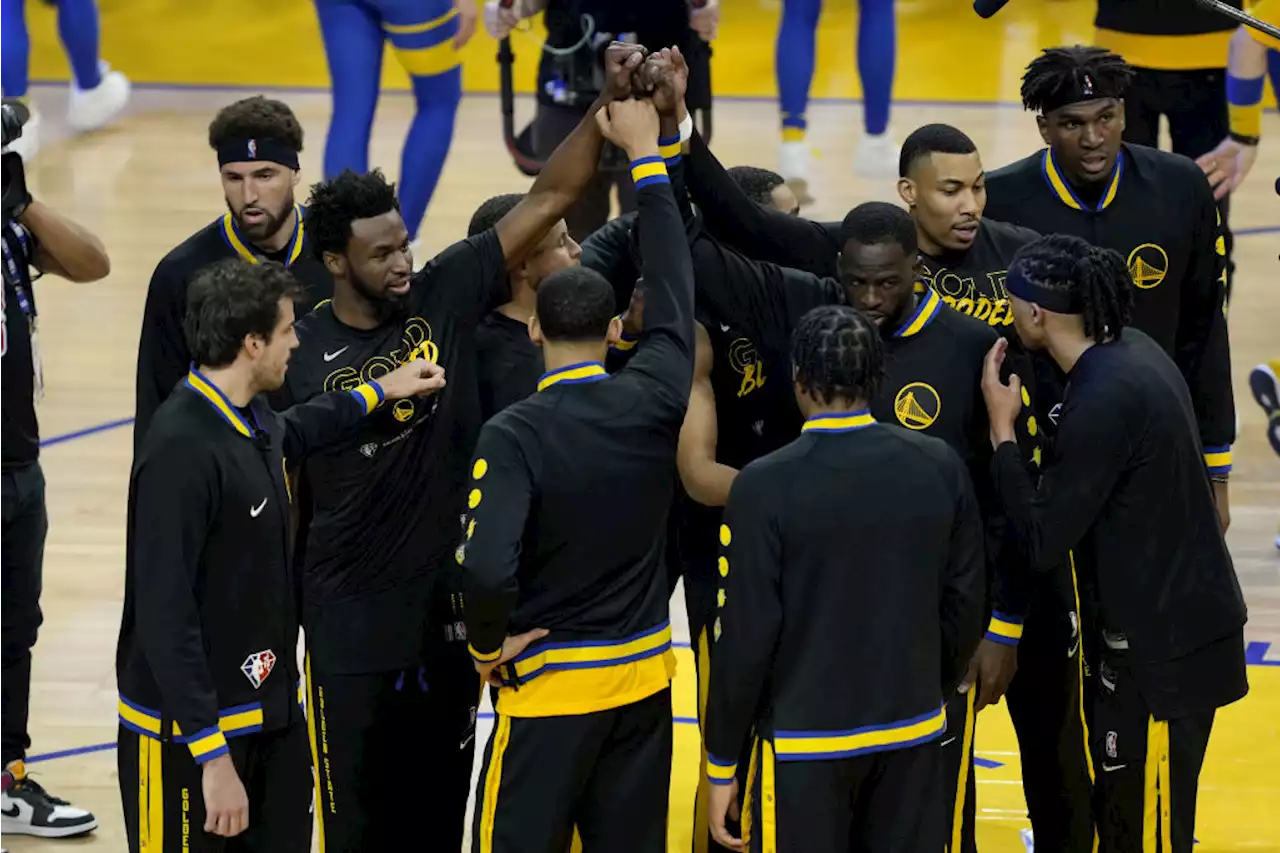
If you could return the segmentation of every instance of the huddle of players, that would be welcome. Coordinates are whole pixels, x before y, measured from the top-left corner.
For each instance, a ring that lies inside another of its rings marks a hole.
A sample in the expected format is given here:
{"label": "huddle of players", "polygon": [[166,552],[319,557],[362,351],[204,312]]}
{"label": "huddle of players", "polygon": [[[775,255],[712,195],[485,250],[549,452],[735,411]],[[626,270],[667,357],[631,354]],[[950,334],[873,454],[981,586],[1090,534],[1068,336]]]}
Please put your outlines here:
{"label": "huddle of players", "polygon": [[[277,411],[348,390],[370,409],[344,440],[279,459],[299,545],[282,574],[298,584],[306,636],[306,714],[279,684],[297,685],[295,611],[264,615],[280,642],[218,656],[237,665],[190,680],[192,660],[153,652],[166,642],[128,597],[120,644],[121,783],[131,848],[218,842],[186,827],[242,837],[251,849],[308,849],[311,817],[297,806],[264,810],[271,779],[297,778],[298,754],[259,748],[255,734],[305,728],[316,776],[315,812],[326,849],[384,849],[404,837],[404,803],[430,803],[431,846],[459,847],[474,744],[476,670],[492,688],[497,718],[476,792],[473,850],[627,850],[665,850],[671,731],[670,565],[684,574],[708,767],[695,811],[695,843],[756,850],[973,849],[973,730],[975,713],[1007,692],[1020,741],[1029,811],[1040,849],[1089,850],[1095,831],[1122,850],[1158,802],[1175,850],[1190,850],[1198,758],[1175,771],[1182,790],[1170,813],[1168,784],[1145,791],[1146,708],[1163,717],[1203,710],[1192,700],[1160,706],[1145,694],[1091,746],[1120,770],[1097,777],[1085,742],[1084,661],[1102,641],[1091,553],[1032,573],[988,470],[995,462],[980,384],[986,356],[1000,336],[1017,344],[1004,277],[1018,251],[1050,231],[1118,241],[1154,227],[1170,301],[1137,305],[1135,318],[1184,368],[1214,474],[1230,466],[1212,414],[1230,392],[1209,343],[1221,323],[1220,295],[1212,197],[1194,164],[1118,143],[1116,108],[1126,74],[1117,58],[1085,48],[1049,50],[1029,67],[1023,92],[1051,147],[987,177],[969,138],[945,125],[922,127],[903,144],[900,190],[910,209],[863,204],[838,224],[814,223],[752,200],[683,120],[683,64],[678,52],[611,47],[608,90],[523,196],[497,197],[478,210],[468,236],[413,273],[393,188],[378,175],[343,175],[315,187],[305,212],[292,203],[301,135],[284,105],[254,98],[211,127],[231,211],[168,256],[152,282],[139,361],[139,424],[146,425],[143,375],[192,360],[180,335],[151,360],[147,342],[157,328],[181,329],[193,273],[225,256],[250,262],[324,266],[306,299],[317,306],[296,324],[300,344],[271,402]],[[588,179],[606,137],[629,154],[640,207],[576,246],[560,219]],[[1015,344],[1005,361],[1024,388],[1016,436],[1026,473],[1049,461],[1062,375]],[[443,366],[449,380],[436,394],[388,399],[377,379],[418,358]],[[131,511],[129,573],[135,589],[157,568],[135,544],[152,539]],[[199,602],[200,615],[239,628],[245,618],[224,600]],[[130,507],[154,443],[141,428]],[[251,793],[226,813],[227,766]],[[864,443],[821,443],[831,433],[866,435]],[[995,206],[1032,230],[983,217]],[[234,426],[237,420],[214,390],[204,395]],[[221,786],[211,795],[209,766],[222,757]],[[197,371],[159,381],[200,387]]]}

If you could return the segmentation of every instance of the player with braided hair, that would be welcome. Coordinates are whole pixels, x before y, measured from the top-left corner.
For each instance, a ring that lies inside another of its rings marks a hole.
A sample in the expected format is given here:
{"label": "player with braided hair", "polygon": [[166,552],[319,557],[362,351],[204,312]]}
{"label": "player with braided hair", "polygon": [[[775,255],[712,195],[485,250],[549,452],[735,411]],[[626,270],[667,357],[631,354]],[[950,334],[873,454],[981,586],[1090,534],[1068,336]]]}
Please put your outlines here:
{"label": "player with braided hair", "polygon": [[[795,398],[806,419],[801,435],[790,444],[747,465],[734,481],[720,534],[720,589],[706,726],[711,827],[717,842],[731,849],[792,851],[942,849],[945,832],[937,744],[947,730],[945,698],[954,691],[980,635],[983,598],[983,530],[970,478],[958,454],[942,441],[872,417],[870,405],[879,392],[885,360],[883,336],[868,316],[846,305],[826,305],[805,313],[794,330],[791,351]],[[755,738],[742,840],[729,836],[724,821],[735,798],[737,749],[754,726]]]}
{"label": "player with braided hair", "polygon": [[1081,597],[1097,609],[1084,623],[1083,640],[1098,683],[1087,709],[1096,777],[1095,818],[1102,849],[1191,853],[1198,779],[1216,710],[1247,694],[1243,633],[1246,608],[1217,519],[1213,493],[1196,430],[1192,398],[1176,364],[1148,334],[1127,325],[1132,281],[1120,255],[1068,235],[1041,237],[1018,252],[1006,278],[1018,336],[1028,348],[1046,353],[1069,379],[1053,451],[1036,486],[1014,441],[1014,419],[1022,406],[1019,382],[998,375],[1008,341],[1001,338],[988,354],[983,381],[993,449],[992,476],[1018,546],[1033,574],[1043,578],[1075,552]]}
{"label": "player with braided hair", "polygon": [[[1024,108],[1033,111],[1046,148],[988,175],[985,217],[1023,226],[1041,234],[1069,234],[1119,253],[1134,283],[1132,324],[1155,340],[1175,362],[1190,389],[1222,528],[1229,524],[1228,478],[1231,467],[1230,446],[1235,438],[1235,415],[1224,304],[1228,243],[1210,186],[1202,170],[1189,157],[1123,142],[1125,119],[1124,93],[1134,72],[1123,58],[1102,48],[1077,46],[1048,48],[1027,66],[1021,91]],[[1038,383],[1033,402],[1045,413],[1046,439],[1051,441],[1058,399],[1051,383]]]}

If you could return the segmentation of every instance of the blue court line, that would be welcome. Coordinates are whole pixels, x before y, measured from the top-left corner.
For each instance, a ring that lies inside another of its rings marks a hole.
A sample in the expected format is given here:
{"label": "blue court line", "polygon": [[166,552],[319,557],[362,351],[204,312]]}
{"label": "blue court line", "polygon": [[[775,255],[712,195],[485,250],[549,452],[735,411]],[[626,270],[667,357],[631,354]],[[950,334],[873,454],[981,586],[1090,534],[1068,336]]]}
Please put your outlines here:
{"label": "blue court line", "polygon": [[39,445],[41,448],[51,446],[129,425],[134,422],[134,417],[129,417],[99,424],[71,432],[57,435],[41,440]]}

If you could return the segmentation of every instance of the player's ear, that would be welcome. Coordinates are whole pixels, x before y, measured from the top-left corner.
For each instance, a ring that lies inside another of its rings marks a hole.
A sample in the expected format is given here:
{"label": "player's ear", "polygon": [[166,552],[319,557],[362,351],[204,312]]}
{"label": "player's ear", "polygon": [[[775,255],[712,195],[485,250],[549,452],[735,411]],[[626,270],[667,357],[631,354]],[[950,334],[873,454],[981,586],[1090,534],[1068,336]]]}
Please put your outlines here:
{"label": "player's ear", "polygon": [[534,344],[540,347],[543,346],[544,340],[541,328],[536,313],[527,320],[529,338]]}
{"label": "player's ear", "polygon": [[292,170],[291,181],[291,186],[296,188],[300,181],[301,174],[299,170]]}
{"label": "player's ear", "polygon": [[327,251],[323,253],[322,260],[328,272],[335,277],[345,277],[347,270],[347,259],[342,255]]}
{"label": "player's ear", "polygon": [[620,316],[614,316],[610,321],[606,337],[606,341],[609,346],[613,346],[621,340],[623,328]]}
{"label": "player's ear", "polygon": [[916,187],[913,181],[907,177],[903,177],[898,180],[897,185],[898,194],[904,203],[909,207],[914,207],[916,203]]}
{"label": "player's ear", "polygon": [[1042,140],[1047,146],[1050,142],[1048,131],[1048,119],[1043,115],[1037,115],[1036,118],[1037,126]]}

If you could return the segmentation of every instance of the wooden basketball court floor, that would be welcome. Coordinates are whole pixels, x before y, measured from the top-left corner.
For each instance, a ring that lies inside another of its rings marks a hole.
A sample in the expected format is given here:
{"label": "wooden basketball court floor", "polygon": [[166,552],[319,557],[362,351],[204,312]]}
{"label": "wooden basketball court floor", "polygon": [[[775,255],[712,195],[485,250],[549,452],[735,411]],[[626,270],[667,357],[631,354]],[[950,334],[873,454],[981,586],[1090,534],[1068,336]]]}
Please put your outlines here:
{"label": "wooden basketball court floor", "polygon": [[[36,195],[99,233],[111,253],[113,271],[105,282],[80,286],[50,277],[38,285],[47,394],[40,408],[51,524],[45,561],[44,622],[35,654],[31,703],[32,772],[54,792],[96,812],[102,826],[87,838],[56,842],[9,836],[3,842],[10,851],[125,850],[115,766],[115,643],[120,612],[135,356],[143,299],[152,268],[167,250],[223,211],[214,156],[205,143],[207,124],[215,109],[246,93],[207,85],[261,83],[320,88],[328,84],[308,3],[290,0],[266,26],[238,27],[246,41],[208,35],[210,7],[261,9],[248,0],[201,4],[146,0],[126,4],[102,0],[104,54],[137,80],[181,85],[141,86],[121,123],[94,135],[70,139],[64,128],[65,84],[36,86],[32,98],[42,111],[44,148],[28,171]],[[1202,779],[1197,832],[1200,853],[1280,850],[1280,551],[1273,544],[1280,518],[1280,462],[1265,442],[1262,417],[1244,382],[1253,364],[1280,356],[1280,290],[1276,290],[1280,200],[1272,192],[1280,151],[1265,141],[1253,176],[1232,202],[1238,270],[1230,321],[1235,389],[1240,425],[1232,484],[1233,522],[1228,539],[1250,608],[1250,696],[1219,714]],[[918,26],[925,35],[916,41],[900,35],[898,88],[892,128],[900,137],[922,123],[952,122],[972,135],[991,169],[1039,147],[1033,120],[1011,101],[1019,70],[1039,45],[1087,40],[1087,3],[1027,1],[1010,17],[990,50],[976,52],[964,74],[937,52],[948,32],[975,33],[972,12],[935,0],[900,3],[900,29]],[[743,0],[726,5],[716,69],[717,89],[732,94],[716,102],[713,148],[726,164],[776,164],[776,119],[770,62],[777,3]],[[833,97],[857,91],[847,46],[853,33],[850,3],[829,0],[822,27],[815,95],[833,96],[809,110],[819,199],[806,215],[837,219],[859,200],[896,200],[891,182],[857,179],[849,169],[860,130],[860,106]],[[432,253],[462,236],[474,207],[491,195],[527,187],[501,146],[496,98],[476,93],[464,99],[449,161],[424,227],[424,241]],[[1013,729],[1003,705],[983,712],[977,729],[979,844],[990,853],[1022,851],[1019,832],[1027,826]],[[675,754],[671,792],[670,850],[689,850],[693,792],[699,770],[693,665],[679,592],[671,604],[680,665],[675,686]],[[299,201],[319,173],[329,109],[327,93],[278,91],[296,110],[308,133]],[[370,159],[394,176],[413,103],[401,94],[383,100]],[[31,4],[33,77],[65,74],[47,9]],[[492,88],[492,43],[481,33],[466,50],[469,90]],[[255,54],[273,39],[280,79],[254,81],[237,58]],[[1264,120],[1268,140],[1280,135],[1280,121],[1271,113]],[[145,21],[158,10],[171,15],[164,28]],[[517,107],[523,121],[532,109],[526,100]],[[482,718],[480,736],[487,739],[490,723]]]}

